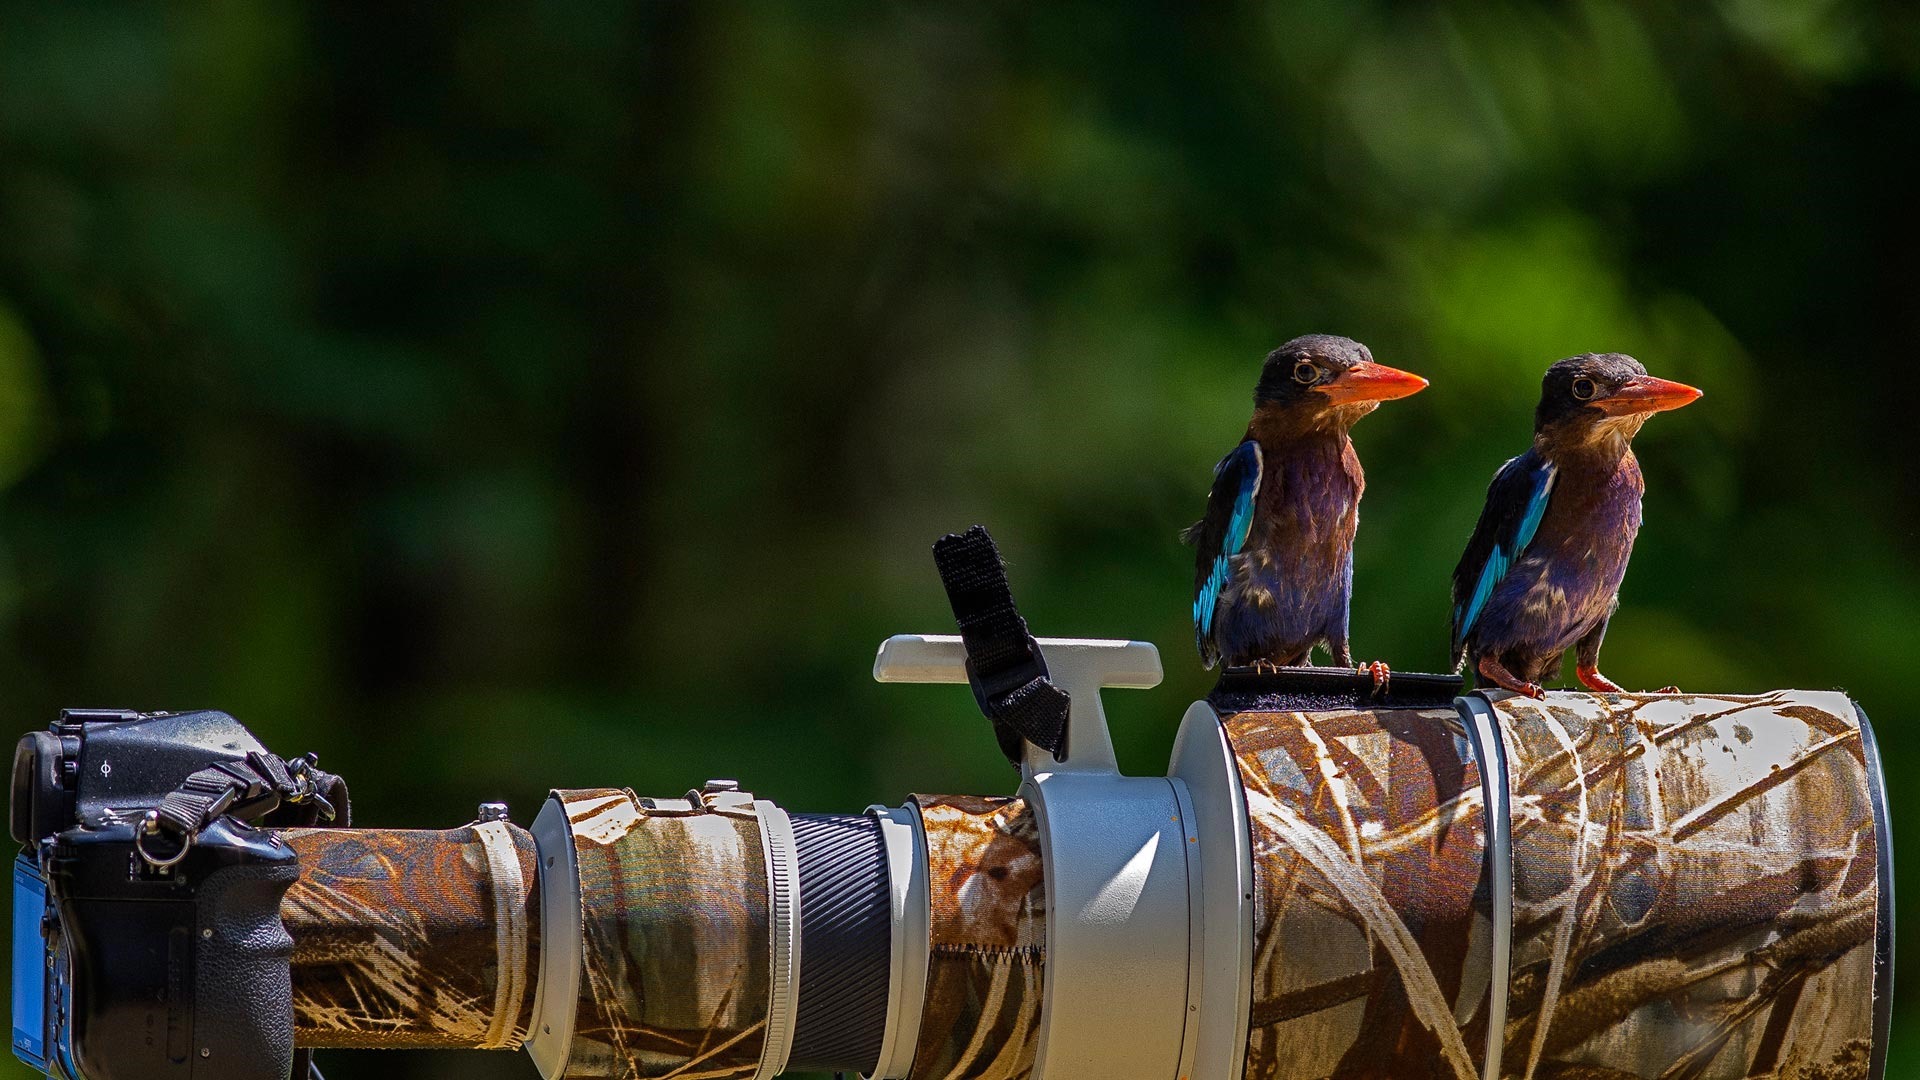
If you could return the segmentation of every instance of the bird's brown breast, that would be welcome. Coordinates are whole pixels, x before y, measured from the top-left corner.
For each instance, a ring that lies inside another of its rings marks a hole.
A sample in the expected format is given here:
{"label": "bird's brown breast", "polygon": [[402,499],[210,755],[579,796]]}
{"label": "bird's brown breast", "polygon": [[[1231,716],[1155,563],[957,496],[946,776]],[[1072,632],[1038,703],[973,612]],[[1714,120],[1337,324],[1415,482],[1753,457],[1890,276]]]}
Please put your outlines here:
{"label": "bird's brown breast", "polygon": [[1262,444],[1265,475],[1261,485],[1259,523],[1262,532],[1259,547],[1299,553],[1305,562],[1336,564],[1343,562],[1357,531],[1357,508],[1364,489],[1364,474],[1351,442],[1343,434],[1336,439],[1295,440],[1271,447]]}

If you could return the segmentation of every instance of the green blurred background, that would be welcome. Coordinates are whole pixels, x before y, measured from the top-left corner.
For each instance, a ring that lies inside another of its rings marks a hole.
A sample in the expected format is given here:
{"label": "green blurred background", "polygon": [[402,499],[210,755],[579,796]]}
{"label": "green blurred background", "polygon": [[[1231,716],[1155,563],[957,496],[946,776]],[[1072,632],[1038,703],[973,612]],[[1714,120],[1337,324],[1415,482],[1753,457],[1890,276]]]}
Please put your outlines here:
{"label": "green blurred background", "polygon": [[[1542,368],[1579,350],[1626,350],[1708,396],[1642,435],[1648,518],[1605,655],[1620,682],[1728,691],[1844,686],[1879,717],[1899,836],[1920,837],[1920,801],[1900,791],[1920,752],[1907,712],[1920,619],[1916,386],[1920,18],[1895,3],[1744,1],[1672,6],[1594,0],[1551,5],[1334,2],[1223,6],[1204,17],[1154,5],[649,4],[554,10],[507,4],[347,13],[276,4],[0,6],[0,706],[15,731],[45,724],[62,705],[226,708],[286,754],[311,749],[353,781],[359,823],[451,827],[497,796],[528,821],[547,787],[618,784],[662,794],[723,774],[799,810],[851,809],[918,791],[1005,792],[1014,781],[963,690],[874,685],[871,652],[886,634],[951,626],[926,548],[937,535],[979,520],[994,528],[1029,620],[1043,634],[1145,637],[1165,650],[1166,685],[1110,697],[1124,763],[1159,770],[1184,704],[1207,689],[1187,629],[1191,560],[1174,535],[1201,510],[1213,462],[1239,438],[1265,350],[1302,331],[1347,333],[1434,384],[1357,429],[1370,474],[1353,612],[1358,651],[1412,670],[1444,665],[1447,579],[1494,467],[1524,446]],[[534,1077],[521,1055],[330,1054],[330,1077]],[[1920,1071],[1920,983],[1907,979],[1890,1076]]]}

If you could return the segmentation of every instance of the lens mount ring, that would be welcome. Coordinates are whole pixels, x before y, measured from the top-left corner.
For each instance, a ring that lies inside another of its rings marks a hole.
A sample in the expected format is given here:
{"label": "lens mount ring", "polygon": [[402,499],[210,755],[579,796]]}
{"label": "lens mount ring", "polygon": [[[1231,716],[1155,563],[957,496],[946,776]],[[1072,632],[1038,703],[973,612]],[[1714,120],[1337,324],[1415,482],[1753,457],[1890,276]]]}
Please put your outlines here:
{"label": "lens mount ring", "polygon": [[761,1062],[755,1076],[760,1080],[785,1073],[793,1042],[798,1007],[801,937],[799,866],[796,837],[789,814],[770,800],[754,800],[751,804],[760,822],[767,876],[770,946],[769,1006]]}

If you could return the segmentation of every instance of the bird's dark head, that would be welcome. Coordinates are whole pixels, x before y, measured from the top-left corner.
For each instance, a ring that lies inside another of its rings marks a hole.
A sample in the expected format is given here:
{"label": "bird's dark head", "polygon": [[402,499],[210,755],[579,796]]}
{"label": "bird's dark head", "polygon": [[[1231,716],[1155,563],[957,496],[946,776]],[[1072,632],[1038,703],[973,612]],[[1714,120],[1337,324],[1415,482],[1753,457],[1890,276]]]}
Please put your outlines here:
{"label": "bird's dark head", "polygon": [[1622,451],[1651,414],[1679,408],[1701,397],[1699,389],[1649,375],[1642,364],[1629,355],[1614,353],[1588,353],[1562,360],[1550,366],[1543,380],[1542,395],[1536,412],[1535,437],[1549,448],[1572,448],[1604,444]]}
{"label": "bird's dark head", "polygon": [[1408,396],[1427,386],[1425,378],[1375,362],[1366,346],[1349,338],[1329,335],[1307,335],[1288,341],[1267,356],[1255,394],[1256,412],[1267,414],[1301,429],[1349,426],[1384,401]]}

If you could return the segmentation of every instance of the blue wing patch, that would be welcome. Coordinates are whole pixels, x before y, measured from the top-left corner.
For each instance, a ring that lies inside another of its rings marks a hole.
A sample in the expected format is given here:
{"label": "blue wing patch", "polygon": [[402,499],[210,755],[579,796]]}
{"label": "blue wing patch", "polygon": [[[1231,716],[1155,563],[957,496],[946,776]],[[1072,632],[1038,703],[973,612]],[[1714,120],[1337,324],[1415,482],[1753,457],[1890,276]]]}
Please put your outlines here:
{"label": "blue wing patch", "polygon": [[1200,636],[1211,634],[1218,599],[1230,574],[1230,558],[1242,550],[1250,534],[1263,468],[1263,456],[1258,442],[1249,440],[1242,443],[1216,466],[1216,479],[1232,470],[1238,473],[1239,483],[1218,552],[1213,561],[1211,572],[1197,593],[1193,608],[1193,617]]}
{"label": "blue wing patch", "polygon": [[[1548,507],[1557,472],[1553,465],[1542,460],[1526,479],[1525,501],[1511,531],[1505,535],[1497,535],[1477,578],[1473,592],[1455,611],[1456,641],[1464,641],[1507,571],[1535,536]],[[1523,459],[1515,458],[1507,467],[1522,463]]]}

